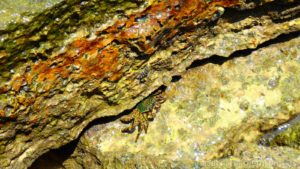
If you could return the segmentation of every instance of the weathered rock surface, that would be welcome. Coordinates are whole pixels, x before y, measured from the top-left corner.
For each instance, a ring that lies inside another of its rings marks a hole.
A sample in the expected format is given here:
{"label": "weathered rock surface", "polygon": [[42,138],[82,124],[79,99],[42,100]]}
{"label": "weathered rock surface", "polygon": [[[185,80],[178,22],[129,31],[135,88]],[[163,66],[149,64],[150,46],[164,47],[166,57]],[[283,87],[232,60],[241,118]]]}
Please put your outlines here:
{"label": "weathered rock surface", "polygon": [[[193,168],[201,167],[208,168],[214,167],[218,168],[234,166],[238,168],[285,168],[289,167],[296,168],[300,166],[300,151],[287,148],[277,148],[258,146],[258,141],[265,131],[286,121],[299,113],[300,96],[299,92],[300,80],[300,37],[291,40],[262,48],[246,56],[230,60],[221,65],[211,63],[191,69],[184,73],[181,80],[168,86],[166,93],[168,99],[162,106],[160,112],[150,126],[147,134],[141,137],[138,143],[134,142],[135,135],[127,135],[119,131],[125,125],[117,121],[93,126],[84,133],[75,152],[70,159],[64,163],[67,168],[108,168],[133,168],[137,166],[144,168]],[[229,155],[234,155],[229,158],[220,160],[207,161],[213,157],[225,157]]]}
{"label": "weathered rock surface", "polygon": [[63,0],[52,0],[50,1],[46,0],[42,0],[34,1],[22,0],[16,0],[12,1],[8,0],[3,0],[1,1],[0,2],[0,19],[1,17],[0,24],[0,32],[3,31],[10,29],[13,27],[16,27],[17,24],[25,24],[31,22],[34,17],[42,12],[48,8],[52,7],[56,4],[62,1]]}
{"label": "weathered rock surface", "polygon": [[[224,0],[204,1],[196,0],[148,1],[144,2],[138,1],[88,1],[80,2],[71,0],[45,12],[27,25],[23,25],[0,32],[0,61],[1,65],[0,88],[0,162],[1,168],[26,168],[40,155],[52,149],[57,148],[77,138],[80,132],[93,120],[101,117],[114,116],[134,107],[138,102],[163,85],[170,87],[172,76],[182,74],[193,61],[212,57],[227,57],[237,51],[247,49],[254,49],[259,45],[281,35],[299,31],[300,27],[299,13],[299,1],[275,1],[247,2],[235,0]],[[125,140],[132,142],[133,138],[122,135]],[[160,115],[168,114],[163,106]],[[106,10],[115,4],[119,4],[110,11]],[[225,148],[223,152],[227,151],[226,144],[217,149]],[[286,120],[292,115],[287,115],[282,119]],[[199,141],[208,138],[200,136]],[[200,111],[191,107],[190,111]],[[172,121],[172,117],[168,117],[167,121]],[[237,122],[242,118],[237,115]],[[122,143],[117,141],[115,147]],[[100,15],[106,11],[108,15]],[[128,142],[128,146],[136,145]],[[219,107],[210,107],[215,110]],[[103,156],[112,157],[108,154]],[[273,125],[280,122],[276,121]]]}

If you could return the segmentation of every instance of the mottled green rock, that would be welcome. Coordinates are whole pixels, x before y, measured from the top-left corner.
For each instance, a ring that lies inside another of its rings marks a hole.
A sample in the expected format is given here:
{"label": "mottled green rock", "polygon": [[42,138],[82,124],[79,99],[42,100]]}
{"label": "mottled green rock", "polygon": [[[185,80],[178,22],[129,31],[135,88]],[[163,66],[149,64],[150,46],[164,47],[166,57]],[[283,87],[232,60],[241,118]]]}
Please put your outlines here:
{"label": "mottled green rock", "polygon": [[27,23],[32,20],[32,18],[40,13],[44,10],[62,1],[63,0],[50,0],[52,1],[46,0],[33,0],[35,1],[29,0],[16,0],[12,1],[8,0],[3,0],[1,1],[0,2],[0,19],[1,17],[0,24],[0,31],[2,30],[9,29],[8,27],[9,23],[12,27],[13,24],[22,23]]}
{"label": "mottled green rock", "polygon": [[[96,125],[87,130],[81,138],[77,148],[69,160],[65,161],[64,165],[70,168],[74,167],[78,168],[90,166],[107,168],[120,168],[125,166],[129,168],[136,166],[143,168],[181,168],[185,166],[197,168],[228,168],[232,167],[239,168],[284,168],[288,166],[299,167],[299,151],[293,149],[271,148],[255,145],[264,131],[284,122],[293,117],[299,113],[300,95],[298,91],[300,75],[300,50],[299,45],[300,39],[297,35],[294,39],[272,45],[267,45],[245,56],[232,59],[220,65],[208,63],[202,66],[188,70],[179,82],[170,84],[166,91],[167,100],[162,106],[155,120],[151,123],[147,134],[141,136],[137,143],[134,142],[134,135],[123,134],[119,131],[125,125],[117,121]],[[210,161],[210,159],[222,156],[224,159]],[[257,159],[258,157],[269,158],[269,160]],[[228,38],[227,45],[232,42]],[[223,51],[221,46],[218,51]],[[224,33],[223,37],[229,36]]]}
{"label": "mottled green rock", "polygon": [[[101,1],[61,0],[50,1],[44,0],[37,3],[27,0],[9,1],[5,0],[0,2],[0,13],[5,20],[0,20],[0,63],[3,64],[0,68],[0,82],[4,82],[10,79],[12,75],[11,70],[18,71],[17,69],[25,63],[31,61],[36,53],[39,53],[39,57],[34,58],[39,60],[42,56],[44,59],[53,53],[64,48],[70,41],[80,34],[86,34],[86,36],[100,27],[102,27],[106,24],[112,24],[108,21],[114,22],[118,16],[124,15],[125,11],[136,9],[143,4],[144,1],[128,0],[107,0]],[[3,25],[3,29],[1,29],[1,24]]]}
{"label": "mottled green rock", "polygon": [[[147,6],[157,1],[149,1],[145,4],[141,1],[89,1],[70,0],[62,2],[50,9],[44,11],[29,23],[10,25],[7,30],[1,31],[0,52],[0,110],[1,121],[0,136],[0,168],[26,168],[40,155],[52,149],[58,148],[77,138],[82,130],[92,121],[98,118],[114,117],[126,110],[132,109],[142,100],[163,85],[170,87],[172,76],[183,74],[191,63],[196,60],[219,56],[226,57],[237,51],[247,49],[254,49],[259,45],[284,34],[288,34],[300,30],[299,20],[297,13],[299,2],[294,3],[288,0],[266,1],[240,1],[245,3],[227,11],[227,7],[232,7],[229,2],[239,2],[234,0],[216,0],[208,7],[192,9],[196,6],[183,3],[184,8],[179,8],[178,4],[168,4],[175,1],[161,1],[153,8]],[[187,108],[189,112],[197,111],[198,106],[179,104],[178,111],[184,118],[176,119],[172,109],[162,109],[166,118],[163,124],[158,126],[154,141],[174,145],[167,148],[154,147],[150,152],[175,150],[181,144],[183,149],[188,143],[189,133],[182,125],[186,125],[186,113],[182,112],[181,108]],[[134,144],[128,144],[128,150],[135,150],[122,158],[129,159],[131,165],[135,164],[135,154],[141,154],[136,157],[141,161],[146,157],[152,156],[150,163],[158,159],[154,156],[136,152],[145,147]],[[161,13],[156,11],[162,7],[167,15],[171,7],[174,13],[179,10],[179,14],[160,23],[155,21],[161,17]],[[114,157],[115,151],[111,155],[108,151],[103,157],[111,158],[104,163],[121,166],[123,160]],[[209,120],[216,114],[204,114],[201,120],[195,118],[196,123],[215,125],[215,120]],[[170,155],[171,160],[177,155],[187,161],[191,160],[190,155],[185,156],[189,151],[179,151]],[[166,125],[174,124],[173,119],[177,125],[171,131],[171,136],[163,137],[159,131],[166,133],[170,132]],[[137,30],[133,36],[124,37],[117,33],[121,30],[129,34],[133,30]],[[94,165],[93,160],[100,156],[85,156],[90,162],[88,168]],[[211,147],[205,145],[200,150],[199,145],[195,145],[195,151],[201,155],[203,149]],[[115,141],[115,150],[125,141],[121,139]],[[210,92],[214,97],[223,93],[219,90]],[[148,21],[155,18],[153,24],[143,24],[148,16]],[[240,106],[247,111],[249,105],[246,101]],[[176,137],[184,141],[177,145],[173,142]],[[213,105],[206,109],[213,110],[219,110],[218,106]],[[257,14],[247,12],[246,8],[252,8]],[[197,14],[195,10],[199,12],[199,17],[194,18],[192,14]],[[226,84],[231,80],[225,78],[222,83]],[[161,157],[161,164],[164,165],[163,153]],[[138,33],[150,30],[146,35]],[[238,116],[228,120],[240,120]],[[133,141],[132,137],[126,137],[129,142]],[[94,147],[94,152],[103,152]],[[120,124],[115,133],[124,125]],[[200,95],[196,90],[191,93]],[[83,72],[85,76],[76,76]],[[90,55],[80,51],[88,51]],[[200,100],[208,104],[208,100]],[[201,134],[200,141],[205,138]],[[171,105],[169,100],[165,105]],[[147,137],[141,140],[147,142]],[[275,78],[275,82],[282,79]],[[79,155],[79,159],[86,159]],[[112,68],[107,70],[101,67]],[[115,59],[121,63],[116,64]],[[178,163],[173,161],[171,165]],[[190,2],[185,0],[179,2]],[[148,139],[152,137],[150,133]],[[201,2],[196,0],[192,2]],[[217,20],[223,14],[222,18]]]}

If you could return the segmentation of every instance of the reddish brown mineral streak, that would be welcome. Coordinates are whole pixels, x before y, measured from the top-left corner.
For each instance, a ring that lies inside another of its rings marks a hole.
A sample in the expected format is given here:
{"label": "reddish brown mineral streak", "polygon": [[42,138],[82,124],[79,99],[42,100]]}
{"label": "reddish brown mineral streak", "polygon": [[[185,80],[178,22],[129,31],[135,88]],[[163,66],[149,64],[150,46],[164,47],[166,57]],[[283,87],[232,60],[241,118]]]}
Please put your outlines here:
{"label": "reddish brown mineral streak", "polygon": [[[155,3],[139,13],[132,14],[126,19],[117,21],[114,25],[100,32],[97,32],[98,37],[94,40],[89,40],[82,38],[76,40],[69,45],[66,52],[45,60],[36,62],[32,67],[31,71],[14,78],[10,89],[18,92],[23,84],[31,85],[35,80],[35,83],[43,83],[45,93],[58,83],[58,78],[85,79],[101,79],[106,77],[111,81],[117,81],[122,75],[122,70],[116,69],[125,64],[124,61],[119,59],[120,49],[125,48],[136,47],[142,53],[149,55],[154,53],[159,45],[163,41],[173,38],[177,33],[181,27],[196,26],[193,21],[197,19],[201,19],[209,17],[217,11],[216,6],[230,7],[238,4],[238,0],[215,0],[208,3],[198,0],[168,0]],[[113,43],[115,40],[119,45]],[[25,102],[29,104],[33,102]]]}

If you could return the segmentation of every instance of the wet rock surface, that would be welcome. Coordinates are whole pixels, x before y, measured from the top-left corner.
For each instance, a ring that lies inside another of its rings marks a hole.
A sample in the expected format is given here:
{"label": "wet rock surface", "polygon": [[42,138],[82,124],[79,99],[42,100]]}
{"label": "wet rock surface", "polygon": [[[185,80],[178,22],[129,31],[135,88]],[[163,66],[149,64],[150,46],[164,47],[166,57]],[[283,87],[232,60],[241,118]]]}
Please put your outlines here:
{"label": "wet rock surface", "polygon": [[[297,38],[276,44],[266,46],[253,52],[248,55],[230,60],[221,65],[209,63],[200,67],[196,67],[187,71],[178,82],[169,85],[165,92],[167,100],[162,106],[154,121],[150,124],[148,133],[140,138],[136,144],[134,140],[135,135],[124,134],[119,131],[125,125],[117,121],[113,121],[109,123],[96,125],[88,129],[82,136],[74,153],[69,160],[65,161],[65,166],[72,168],[90,167],[121,168],[125,166],[129,168],[136,166],[143,168],[182,168],[213,167],[218,168],[234,166],[238,168],[255,168],[266,167],[285,168],[289,166],[299,167],[299,150],[296,149],[258,146],[258,141],[265,131],[286,121],[299,113],[300,96],[298,90],[300,83],[300,65],[299,58],[300,52],[299,48],[300,38]],[[226,157],[226,159],[209,161],[216,157]]]}
{"label": "wet rock surface", "polygon": [[0,31],[4,31],[5,30],[10,29],[9,26],[14,27],[13,25],[24,23],[25,24],[30,22],[33,18],[44,10],[48,8],[50,8],[56,4],[62,1],[63,0],[54,0],[50,1],[46,0],[35,0],[33,4],[33,1],[23,0],[18,0],[12,1],[8,0],[4,0],[0,2],[0,19],[1,17],[0,26]]}
{"label": "wet rock surface", "polygon": [[[165,159],[171,160],[173,165],[190,164],[204,159],[223,156],[230,153],[242,135],[237,134],[232,136],[233,127],[245,122],[241,129],[248,129],[257,134],[245,140],[252,142],[265,131],[297,114],[296,107],[298,96],[296,91],[299,79],[297,75],[299,55],[297,45],[300,26],[299,16],[299,1],[274,1],[248,2],[233,0],[200,1],[196,0],[167,1],[64,1],[40,15],[27,24],[16,27],[10,27],[0,33],[0,61],[1,65],[0,88],[0,164],[2,168],[26,168],[41,155],[51,149],[59,148],[75,139],[81,134],[80,141],[72,157],[64,163],[65,167],[99,167],[123,165],[124,158],[129,159],[128,166],[139,164],[143,166],[169,166]],[[126,135],[119,132],[125,125],[118,122],[119,114],[127,110],[131,110],[141,101],[162,86],[166,87],[167,100],[150,126],[148,135],[142,136],[135,144],[134,135]],[[95,119],[108,118],[115,122],[95,126],[90,129],[85,127]],[[249,55],[250,60],[233,58],[243,55]],[[225,63],[221,66],[208,64],[207,63]],[[201,82],[207,85],[192,83],[196,81]],[[273,48],[272,43],[280,44]],[[273,121],[263,120],[272,117]],[[265,123],[261,129],[257,126]],[[181,145],[183,150],[177,149]]]}

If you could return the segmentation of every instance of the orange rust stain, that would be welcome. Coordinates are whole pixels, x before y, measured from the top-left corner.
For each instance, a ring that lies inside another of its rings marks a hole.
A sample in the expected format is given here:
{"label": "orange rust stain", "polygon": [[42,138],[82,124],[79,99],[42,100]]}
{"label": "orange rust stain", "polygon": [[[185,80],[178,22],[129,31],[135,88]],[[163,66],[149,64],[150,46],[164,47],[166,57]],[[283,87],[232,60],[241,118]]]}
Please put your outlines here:
{"label": "orange rust stain", "polygon": [[20,91],[19,90],[24,83],[26,82],[24,77],[23,76],[19,76],[15,78],[13,84],[12,85],[12,89],[16,91]]}
{"label": "orange rust stain", "polygon": [[219,5],[225,7],[230,7],[238,5],[240,2],[239,0],[214,0],[210,3],[214,5]]}
{"label": "orange rust stain", "polygon": [[5,111],[1,109],[0,110],[0,117],[5,117]]}
{"label": "orange rust stain", "polygon": [[[37,62],[33,67],[31,72],[27,73],[23,76],[16,78],[12,86],[13,90],[18,91],[25,80],[29,85],[36,79],[37,82],[49,82],[45,85],[47,90],[57,83],[58,78],[64,78],[80,79],[84,78],[89,79],[97,78],[95,79],[107,78],[112,81],[116,81],[122,76],[122,72],[119,67],[123,64],[119,58],[120,53],[120,49],[130,46],[136,47],[141,52],[145,54],[151,54],[156,51],[158,44],[170,39],[176,35],[182,27],[196,26],[193,20],[202,19],[213,14],[217,11],[216,6],[230,7],[238,4],[239,0],[214,0],[209,3],[199,0],[165,0],[167,1],[158,2],[147,8],[144,11],[130,15],[127,19],[117,21],[113,26],[109,27],[103,31],[97,33],[98,37],[93,40],[89,40],[82,38],[76,40],[69,45],[67,52],[58,55],[43,61]],[[119,45],[112,44],[113,40],[119,42]]]}
{"label": "orange rust stain", "polygon": [[79,50],[79,54],[84,54],[85,52],[92,53],[96,51],[98,49],[100,49],[106,46],[111,43],[114,39],[114,37],[110,35],[111,36],[102,35],[98,37],[95,40],[89,41],[85,39],[79,39],[74,41],[71,45],[71,47],[76,49]]}
{"label": "orange rust stain", "polygon": [[[98,79],[103,78],[107,76],[114,81],[120,78],[120,72],[116,70],[120,64],[118,59],[120,54],[119,48],[123,48],[125,45],[119,45],[118,47],[111,45],[106,46],[102,45],[99,41],[90,42],[85,40],[78,40],[72,43],[72,47],[78,47],[80,51],[74,52],[75,51],[70,51],[57,56],[51,59],[44,61],[37,62],[34,66],[31,73],[27,75],[28,79],[33,78],[33,76],[36,76],[38,82],[49,82],[45,85],[46,90],[51,88],[52,85],[55,85],[56,79],[60,77],[62,78],[83,79]],[[95,46],[90,46],[91,43]],[[104,41],[107,43],[107,40]]]}
{"label": "orange rust stain", "polygon": [[79,65],[82,69],[82,71],[78,74],[71,74],[73,75],[71,77],[75,78],[79,78],[83,77],[88,78],[101,78],[105,76],[108,72],[115,72],[119,64],[118,61],[118,57],[120,53],[118,48],[113,46],[109,46],[109,47],[102,49],[100,52],[96,53],[96,57],[90,56],[91,57],[86,59],[82,57],[74,62],[75,65]]}

